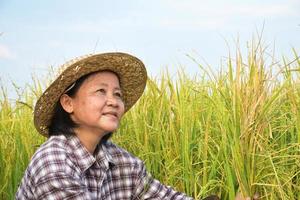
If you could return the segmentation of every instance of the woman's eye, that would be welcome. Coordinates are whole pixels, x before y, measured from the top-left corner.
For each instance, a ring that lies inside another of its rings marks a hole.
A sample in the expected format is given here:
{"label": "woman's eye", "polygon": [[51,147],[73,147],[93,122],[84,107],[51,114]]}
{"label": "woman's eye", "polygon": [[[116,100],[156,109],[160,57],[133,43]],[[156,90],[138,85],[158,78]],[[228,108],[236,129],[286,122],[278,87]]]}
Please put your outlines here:
{"label": "woman's eye", "polygon": [[99,91],[101,93],[105,94],[106,93],[105,89],[98,89],[100,90],[96,90]]}
{"label": "woman's eye", "polygon": [[122,94],[118,92],[116,92],[115,95],[116,96],[121,98],[122,96]]}

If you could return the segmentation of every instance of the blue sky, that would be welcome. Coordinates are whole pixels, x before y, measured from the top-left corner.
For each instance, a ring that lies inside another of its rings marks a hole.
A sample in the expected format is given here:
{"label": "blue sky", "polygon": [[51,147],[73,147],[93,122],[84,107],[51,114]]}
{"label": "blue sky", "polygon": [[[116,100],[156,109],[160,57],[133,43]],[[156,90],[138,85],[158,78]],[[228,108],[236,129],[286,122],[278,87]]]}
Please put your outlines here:
{"label": "blue sky", "polygon": [[0,76],[2,81],[6,86],[12,80],[21,87],[26,83],[30,83],[32,74],[42,77],[46,74],[50,66],[57,67],[66,61],[80,55],[95,52],[119,51],[131,53],[143,60],[151,76],[157,76],[167,65],[171,73],[175,73],[178,67],[182,65],[187,73],[193,74],[198,71],[197,67],[185,54],[190,54],[201,62],[210,64],[214,69],[219,69],[221,60],[228,55],[228,49],[225,40],[230,44],[230,48],[234,47],[234,42],[239,36],[241,47],[246,49],[246,41],[250,41],[257,29],[261,31],[264,25],[263,39],[272,51],[274,42],[277,57],[284,55],[289,56],[293,53],[290,48],[294,47],[299,53],[300,45],[300,0],[246,0],[242,1],[234,0],[213,0],[209,1],[197,0],[113,0],[109,1],[95,0],[52,0],[34,1],[0,0]]}

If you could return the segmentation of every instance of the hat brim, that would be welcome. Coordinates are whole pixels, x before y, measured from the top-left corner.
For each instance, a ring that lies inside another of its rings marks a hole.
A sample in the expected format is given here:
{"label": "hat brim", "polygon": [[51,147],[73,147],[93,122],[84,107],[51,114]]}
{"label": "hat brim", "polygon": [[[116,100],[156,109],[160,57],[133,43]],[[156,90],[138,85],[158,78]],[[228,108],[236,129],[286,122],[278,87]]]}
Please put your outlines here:
{"label": "hat brim", "polygon": [[127,111],[135,104],[142,94],[145,88],[147,79],[147,73],[144,64],[138,58],[125,53],[115,52],[113,53],[107,53],[91,55],[86,56],[71,60],[63,65],[65,69],[51,85],[46,90],[37,101],[34,112],[34,124],[39,133],[47,137],[48,135],[48,128],[51,122],[55,107],[60,97],[70,85],[83,76],[95,72],[108,70],[113,72],[118,75],[122,92],[125,108],[125,112]]}

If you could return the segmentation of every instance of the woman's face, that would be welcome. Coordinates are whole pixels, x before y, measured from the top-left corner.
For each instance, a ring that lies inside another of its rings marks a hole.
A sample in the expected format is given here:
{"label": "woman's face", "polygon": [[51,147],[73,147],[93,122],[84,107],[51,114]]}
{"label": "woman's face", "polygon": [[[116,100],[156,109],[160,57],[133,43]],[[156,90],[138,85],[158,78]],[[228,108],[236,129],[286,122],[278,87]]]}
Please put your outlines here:
{"label": "woman's face", "polygon": [[69,112],[72,119],[75,123],[79,125],[78,130],[88,132],[95,133],[102,136],[107,133],[115,131],[118,128],[120,119],[124,113],[124,104],[122,100],[122,96],[121,89],[119,83],[118,77],[114,73],[105,71],[93,74],[86,79],[85,79],[77,92],[74,97],[70,97],[70,105],[71,109],[66,112]]}

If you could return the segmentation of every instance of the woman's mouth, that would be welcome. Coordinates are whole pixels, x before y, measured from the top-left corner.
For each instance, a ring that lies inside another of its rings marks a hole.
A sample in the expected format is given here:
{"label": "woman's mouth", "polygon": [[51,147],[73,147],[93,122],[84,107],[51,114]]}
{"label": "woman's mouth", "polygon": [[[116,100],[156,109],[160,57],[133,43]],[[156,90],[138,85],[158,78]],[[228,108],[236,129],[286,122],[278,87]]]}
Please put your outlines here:
{"label": "woman's mouth", "polygon": [[118,118],[118,116],[117,112],[111,111],[103,113],[104,116],[106,116],[114,118]]}

